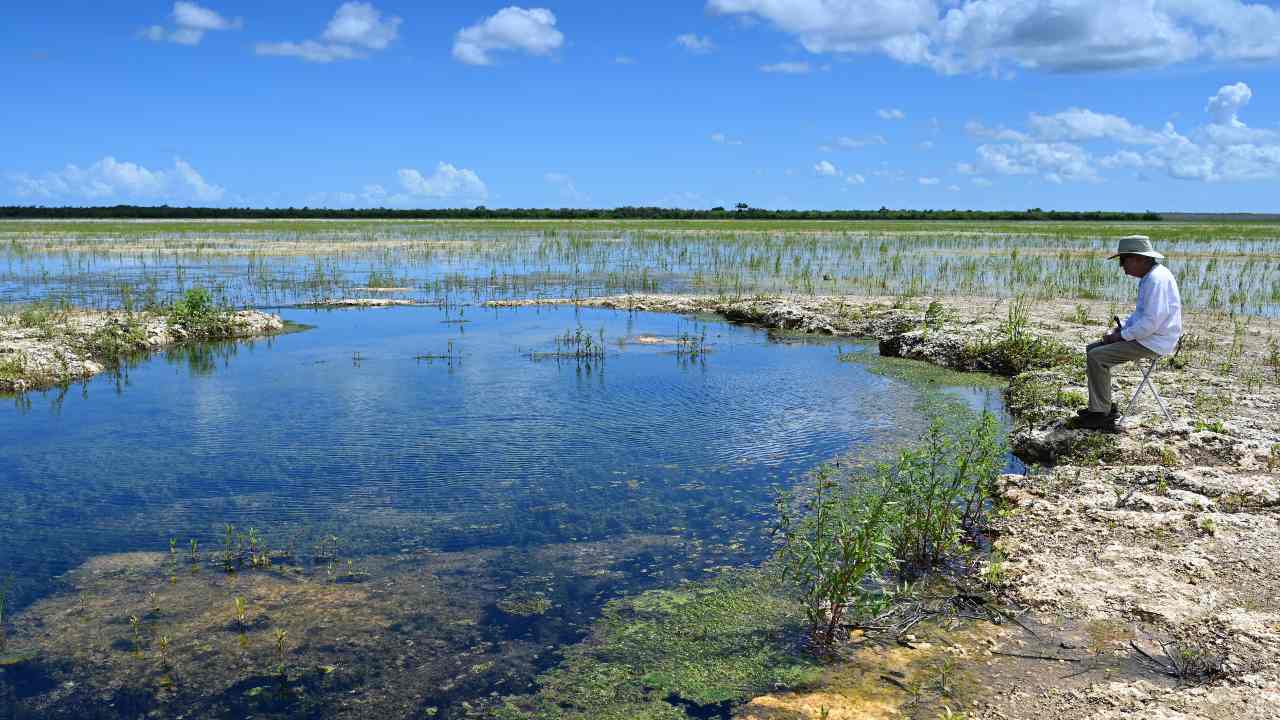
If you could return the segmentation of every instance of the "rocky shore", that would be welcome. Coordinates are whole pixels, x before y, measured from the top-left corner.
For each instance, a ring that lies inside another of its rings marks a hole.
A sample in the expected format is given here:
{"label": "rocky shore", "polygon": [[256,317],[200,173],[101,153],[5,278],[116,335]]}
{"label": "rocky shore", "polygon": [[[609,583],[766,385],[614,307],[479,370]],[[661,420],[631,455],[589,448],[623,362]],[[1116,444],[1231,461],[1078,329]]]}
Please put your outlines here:
{"label": "rocky shore", "polygon": [[117,364],[124,358],[137,354],[156,351],[193,339],[210,340],[250,338],[280,332],[285,326],[279,316],[253,310],[220,313],[205,321],[197,333],[167,315],[147,312],[132,313],[119,311],[57,310],[38,309],[11,314],[0,314],[0,392],[18,393],[87,379]]}
{"label": "rocky shore", "polygon": [[[1139,670],[1114,676],[1087,668],[1066,682],[1055,672],[1025,673],[969,707],[967,718],[1189,719],[1280,718],[1280,492],[1280,327],[1266,319],[1187,314],[1184,344],[1172,363],[1162,363],[1154,378],[1174,420],[1168,423],[1148,395],[1116,434],[1070,429],[1067,421],[1085,401],[1083,346],[1105,332],[1111,316],[1125,310],[1100,302],[1026,302],[977,298],[896,298],[834,297],[764,298],[732,301],[682,296],[638,296],[490,303],[494,306],[571,303],[624,310],[714,314],[772,329],[875,338],[882,354],[916,359],[960,370],[993,372],[1010,378],[1006,404],[1015,421],[1009,444],[1031,469],[1024,475],[1005,475],[1000,482],[1008,509],[999,520],[988,577],[1010,604],[1049,624],[1088,629],[1096,662],[1105,656],[1128,661]],[[1114,370],[1117,403],[1126,404],[1141,375],[1132,363]],[[844,717],[827,704],[792,702],[789,717]],[[977,662],[1000,663],[999,647],[1018,647],[1012,634],[969,655]],[[762,717],[757,701],[741,717]]]}

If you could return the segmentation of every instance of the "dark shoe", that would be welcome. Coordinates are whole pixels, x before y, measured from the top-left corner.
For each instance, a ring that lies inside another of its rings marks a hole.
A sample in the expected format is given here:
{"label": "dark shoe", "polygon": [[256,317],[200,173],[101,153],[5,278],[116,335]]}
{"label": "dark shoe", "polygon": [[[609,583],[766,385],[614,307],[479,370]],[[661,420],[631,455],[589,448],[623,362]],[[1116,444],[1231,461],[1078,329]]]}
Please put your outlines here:
{"label": "dark shoe", "polygon": [[[1107,416],[1113,418],[1119,417],[1118,406],[1114,401],[1110,407],[1110,411]],[[1090,414],[1095,414],[1091,411],[1087,407],[1077,411],[1077,417],[1083,417]]]}
{"label": "dark shoe", "polygon": [[1076,418],[1072,426],[1079,429],[1084,429],[1101,430],[1113,432],[1116,430],[1115,422],[1116,418],[1112,415],[1100,413],[1086,412]]}

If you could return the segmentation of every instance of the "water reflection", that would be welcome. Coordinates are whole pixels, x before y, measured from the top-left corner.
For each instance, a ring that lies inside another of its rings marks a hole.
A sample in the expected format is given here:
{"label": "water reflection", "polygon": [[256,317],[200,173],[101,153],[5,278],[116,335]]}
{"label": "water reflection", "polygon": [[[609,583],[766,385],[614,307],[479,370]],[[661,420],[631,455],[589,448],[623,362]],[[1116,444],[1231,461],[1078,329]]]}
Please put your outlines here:
{"label": "water reflection", "polygon": [[[773,486],[790,484],[802,471],[837,454],[880,446],[920,425],[905,385],[839,360],[830,343],[773,342],[761,331],[719,323],[695,328],[707,346],[695,359],[677,347],[689,321],[667,316],[566,308],[468,312],[465,324],[434,308],[397,308],[364,311],[288,313],[316,329],[262,343],[189,346],[76,388],[32,395],[26,412],[0,411],[0,502],[9,511],[0,516],[0,574],[15,577],[10,608],[47,598],[28,610],[23,642],[58,653],[62,676],[97,657],[106,686],[137,671],[131,652],[154,658],[161,633],[211,646],[207,656],[190,651],[205,680],[120,703],[147,710],[180,701],[215,712],[297,713],[325,712],[290,700],[276,708],[245,697],[270,679],[214,666],[223,653],[248,654],[270,667],[272,628],[317,641],[291,651],[314,667],[346,664],[346,673],[287,672],[290,691],[307,697],[363,689],[378,672],[399,678],[378,696],[387,706],[446,707],[528,679],[611,596],[761,557]],[[218,552],[252,528],[275,555],[271,569],[239,567],[236,576],[222,573]],[[605,342],[603,355],[530,360],[578,329]],[[387,667],[384,656],[400,653],[445,689],[426,699],[420,677]],[[236,598],[245,599],[264,621],[248,630],[227,623]],[[102,656],[77,628],[50,620],[73,613],[107,643]],[[352,650],[334,639],[354,633],[374,635]],[[147,672],[155,683],[174,679],[152,664]],[[151,634],[132,639],[131,615]],[[37,694],[40,678],[31,677],[22,691]],[[89,561],[60,585],[53,578]],[[152,614],[153,595],[170,608]],[[53,592],[70,583],[81,595]]]}

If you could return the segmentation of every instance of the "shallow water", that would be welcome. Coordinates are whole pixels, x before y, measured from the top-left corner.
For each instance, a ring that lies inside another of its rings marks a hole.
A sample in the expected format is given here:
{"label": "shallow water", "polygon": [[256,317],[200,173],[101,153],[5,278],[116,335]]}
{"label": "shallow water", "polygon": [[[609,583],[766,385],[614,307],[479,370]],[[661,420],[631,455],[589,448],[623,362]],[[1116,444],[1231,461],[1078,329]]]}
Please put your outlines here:
{"label": "shallow water", "polygon": [[[219,345],[156,356],[116,377],[100,376],[83,387],[30,395],[0,413],[4,458],[0,465],[0,494],[9,512],[0,524],[6,543],[1,572],[29,578],[52,576],[92,553],[168,547],[168,538],[214,542],[226,523],[302,534],[305,542],[334,529],[362,551],[421,545],[444,548],[578,540],[691,525],[686,533],[724,532],[767,508],[770,487],[825,459],[897,434],[908,421],[904,387],[835,359],[836,348],[828,343],[772,342],[763,331],[717,323],[708,326],[672,316],[564,308],[469,311],[462,317],[426,307],[362,311],[288,311],[285,316],[315,329],[252,343]],[[607,347],[604,360],[532,359],[555,349],[555,338],[580,327]],[[670,338],[706,331],[709,351],[700,359],[678,354]]]}
{"label": "shallow water", "polygon": [[[538,628],[491,609],[478,620],[484,638],[534,637],[553,646],[575,638],[607,597],[700,575],[717,566],[758,560],[765,554],[773,488],[792,486],[808,468],[845,453],[866,454],[913,437],[922,424],[909,386],[839,359],[840,345],[819,339],[773,338],[763,330],[673,316],[561,307],[490,310],[415,308],[284,312],[285,318],[314,328],[258,342],[197,347],[141,360],[118,377],[100,376],[81,387],[29,395],[0,411],[1,577],[12,577],[8,611],[83,583],[56,578],[94,556],[131,551],[169,552],[171,538],[185,555],[192,539],[207,556],[216,557],[228,523],[240,534],[252,527],[272,547],[298,558],[338,557],[368,568],[393,566],[418,551],[477,552],[485,567],[466,583],[486,608],[533,576],[556,601],[556,622]],[[555,357],[556,339],[579,329],[605,348],[603,358]],[[571,582],[565,557],[618,556]],[[705,352],[691,358],[674,339],[705,336]],[[956,390],[972,406],[993,404],[991,392]],[[679,550],[645,549],[665,537]]]}

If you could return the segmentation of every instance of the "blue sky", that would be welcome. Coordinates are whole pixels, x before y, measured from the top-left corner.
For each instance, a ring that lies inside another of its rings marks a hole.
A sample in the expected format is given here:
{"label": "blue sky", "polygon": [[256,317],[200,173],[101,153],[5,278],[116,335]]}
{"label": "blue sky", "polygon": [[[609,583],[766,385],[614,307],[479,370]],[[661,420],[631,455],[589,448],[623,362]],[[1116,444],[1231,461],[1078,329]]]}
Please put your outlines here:
{"label": "blue sky", "polygon": [[1024,208],[1280,212],[1280,5],[1239,0],[703,0],[649,3],[560,1],[518,6],[472,2],[440,7],[408,2],[50,2],[9,6],[0,39],[0,204],[167,204],[280,206],[503,207],[658,205],[703,208],[740,202],[771,208]]}

